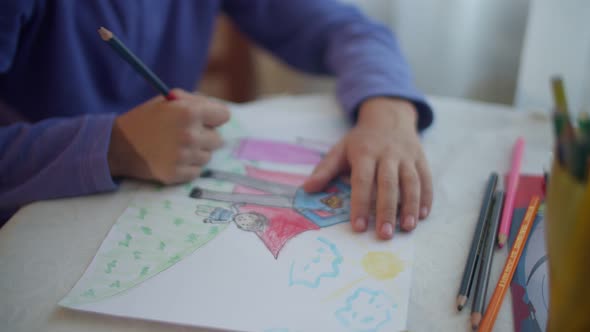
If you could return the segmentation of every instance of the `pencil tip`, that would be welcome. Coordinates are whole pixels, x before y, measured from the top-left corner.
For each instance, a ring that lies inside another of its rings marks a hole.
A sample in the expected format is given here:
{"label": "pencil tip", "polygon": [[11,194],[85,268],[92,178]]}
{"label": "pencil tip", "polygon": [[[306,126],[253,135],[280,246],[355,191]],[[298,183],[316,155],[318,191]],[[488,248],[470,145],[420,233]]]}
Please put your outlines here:
{"label": "pencil tip", "polygon": [[472,328],[474,331],[478,330],[480,323],[481,323],[482,317],[481,313],[476,313],[473,313],[471,317],[471,324]]}
{"label": "pencil tip", "polygon": [[110,40],[113,36],[112,32],[105,28],[101,26],[98,30],[98,32],[101,37],[104,41],[106,41]]}
{"label": "pencil tip", "polygon": [[464,306],[467,301],[467,297],[464,295],[459,295],[457,299],[457,307],[458,311],[460,311],[462,310]]}
{"label": "pencil tip", "polygon": [[507,238],[505,234],[499,234],[498,237],[498,244],[499,248],[503,248],[507,240]]}

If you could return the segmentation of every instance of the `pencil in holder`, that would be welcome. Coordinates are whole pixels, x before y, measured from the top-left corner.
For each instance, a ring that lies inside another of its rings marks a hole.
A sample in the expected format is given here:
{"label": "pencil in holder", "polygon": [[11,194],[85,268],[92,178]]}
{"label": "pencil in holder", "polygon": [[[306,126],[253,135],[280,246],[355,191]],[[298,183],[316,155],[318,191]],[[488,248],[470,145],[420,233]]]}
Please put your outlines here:
{"label": "pencil in holder", "polygon": [[562,166],[559,162],[555,161],[552,168],[547,187],[546,204],[546,235],[549,271],[549,313],[547,331],[553,332],[560,331],[590,331],[590,185],[587,180],[582,181]]}

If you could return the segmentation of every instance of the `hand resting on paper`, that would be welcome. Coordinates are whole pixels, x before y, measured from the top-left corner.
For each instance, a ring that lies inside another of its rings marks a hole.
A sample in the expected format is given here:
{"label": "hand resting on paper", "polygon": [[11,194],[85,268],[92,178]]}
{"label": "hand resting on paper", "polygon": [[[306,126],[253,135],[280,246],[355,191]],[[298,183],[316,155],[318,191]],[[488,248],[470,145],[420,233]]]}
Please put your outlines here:
{"label": "hand resting on paper", "polygon": [[419,138],[416,127],[417,115],[413,104],[405,100],[381,97],[367,99],[359,109],[357,124],[349,132],[326,156],[317,166],[304,185],[304,189],[309,192],[319,191],[331,180],[343,172],[351,171],[351,222],[354,230],[361,232],[367,229],[372,200],[372,194],[376,192],[376,228],[378,236],[383,239],[392,239],[397,217],[398,201],[401,202],[399,215],[401,228],[406,231],[412,231],[416,226],[416,222],[427,217],[431,209],[433,196],[431,174]]}
{"label": "hand resting on paper", "polygon": [[204,96],[192,94],[176,88],[173,92],[179,100],[167,101],[161,96],[153,98],[116,118],[112,130],[108,154],[108,161],[112,176],[124,176],[170,184],[185,182],[197,177],[201,171],[201,167],[210,160],[212,151],[222,146],[223,142],[216,128],[229,120],[230,114],[226,106]]}

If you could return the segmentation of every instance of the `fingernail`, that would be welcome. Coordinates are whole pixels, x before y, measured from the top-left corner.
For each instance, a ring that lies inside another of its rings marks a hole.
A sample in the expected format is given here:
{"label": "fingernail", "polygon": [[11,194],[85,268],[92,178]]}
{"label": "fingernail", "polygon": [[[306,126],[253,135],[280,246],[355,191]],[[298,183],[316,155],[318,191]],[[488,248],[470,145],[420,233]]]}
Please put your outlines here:
{"label": "fingernail", "polygon": [[428,208],[426,207],[422,207],[420,211],[420,214],[422,218],[426,218],[428,214]]}
{"label": "fingernail", "polygon": [[410,229],[414,229],[415,225],[415,220],[414,216],[410,215],[405,218],[405,223],[404,221],[405,228]]}
{"label": "fingernail", "polygon": [[391,223],[384,223],[382,226],[381,231],[382,235],[387,238],[391,238],[393,234],[393,227]]}
{"label": "fingernail", "polygon": [[363,218],[357,218],[355,222],[355,227],[357,231],[364,231],[367,225],[367,223],[365,219]]}

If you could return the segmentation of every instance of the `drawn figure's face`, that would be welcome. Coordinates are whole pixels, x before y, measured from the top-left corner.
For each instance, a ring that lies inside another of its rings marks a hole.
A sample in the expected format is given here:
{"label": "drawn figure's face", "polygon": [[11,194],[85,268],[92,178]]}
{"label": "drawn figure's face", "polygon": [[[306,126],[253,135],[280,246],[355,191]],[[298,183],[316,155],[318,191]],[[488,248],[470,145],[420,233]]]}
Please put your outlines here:
{"label": "drawn figure's face", "polygon": [[237,226],[241,229],[247,231],[255,232],[263,230],[266,223],[266,219],[263,215],[252,213],[241,213],[234,216],[234,220]]}

